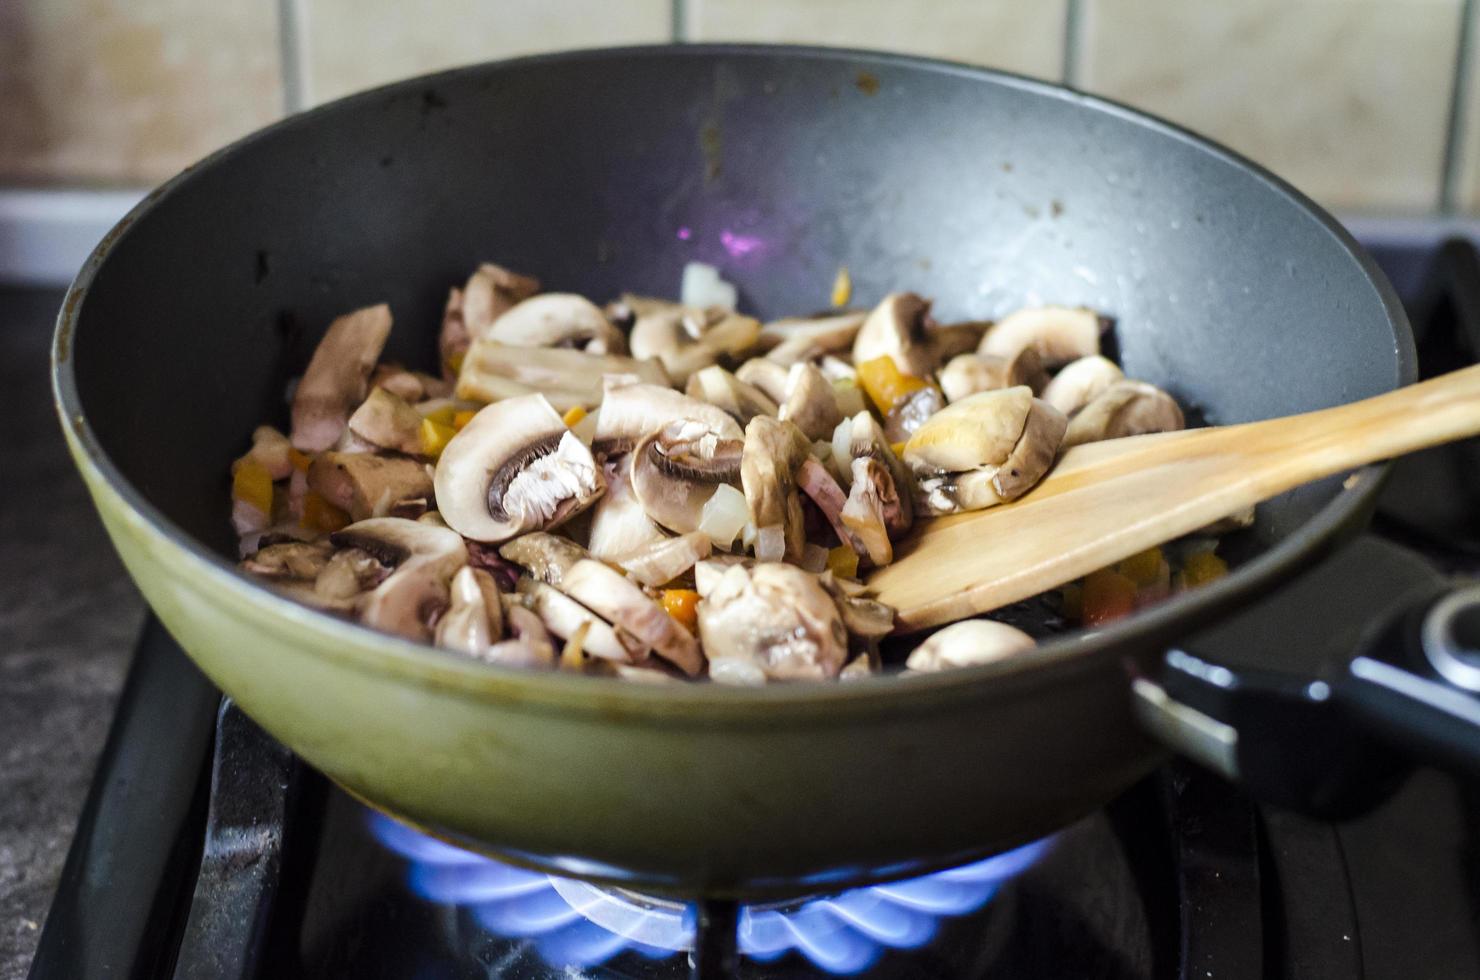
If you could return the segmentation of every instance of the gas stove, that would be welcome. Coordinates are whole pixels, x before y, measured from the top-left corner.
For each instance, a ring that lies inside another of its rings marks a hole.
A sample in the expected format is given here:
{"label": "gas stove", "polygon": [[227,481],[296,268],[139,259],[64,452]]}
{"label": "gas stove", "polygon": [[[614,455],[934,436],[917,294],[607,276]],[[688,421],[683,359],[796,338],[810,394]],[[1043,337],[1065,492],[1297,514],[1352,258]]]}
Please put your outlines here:
{"label": "gas stove", "polygon": [[[144,978],[515,978],[856,977],[1315,978],[1480,976],[1480,788],[1422,769],[1389,801],[1360,819],[1333,825],[1256,803],[1218,778],[1186,763],[1172,762],[1100,811],[1051,837],[973,864],[928,876],[761,905],[648,896],[508,865],[440,843],[365,807],[303,765],[216,692],[156,623],[146,628],[32,968],[32,980],[105,976]],[[1480,440],[1408,457],[1396,469],[1368,534],[1240,619],[1267,639],[1319,632],[1334,591],[1390,563],[1424,561],[1448,573],[1480,575]],[[1406,300],[1426,377],[1473,361],[1480,350],[1480,255],[1466,242],[1430,247],[1374,242],[1373,250]],[[1189,651],[1228,645],[1237,632],[1215,630],[1188,641]]]}

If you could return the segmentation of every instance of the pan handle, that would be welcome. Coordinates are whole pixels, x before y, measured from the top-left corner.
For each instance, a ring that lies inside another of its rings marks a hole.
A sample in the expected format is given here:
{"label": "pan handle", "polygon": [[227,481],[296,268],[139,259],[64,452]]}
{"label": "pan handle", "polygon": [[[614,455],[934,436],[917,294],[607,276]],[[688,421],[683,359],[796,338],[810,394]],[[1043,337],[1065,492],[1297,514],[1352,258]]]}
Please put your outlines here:
{"label": "pan handle", "polygon": [[[1159,674],[1132,680],[1136,712],[1146,728],[1173,748],[1232,779],[1261,799],[1332,819],[1360,814],[1388,796],[1416,764],[1434,764],[1480,780],[1480,584],[1447,580],[1413,561],[1393,562],[1365,588],[1358,586],[1347,597],[1329,595],[1360,566],[1402,549],[1363,538],[1355,554],[1339,553],[1277,601],[1287,610],[1301,608],[1300,591],[1322,593],[1328,608],[1309,610],[1308,618],[1329,622],[1328,616],[1346,616],[1347,629],[1335,628],[1339,651],[1325,651],[1319,660],[1267,648],[1286,633],[1275,616],[1265,616],[1259,652],[1232,657],[1215,642],[1204,643],[1211,653],[1194,652],[1198,639],[1164,654]],[[1243,632],[1257,631],[1258,609]],[[1386,602],[1374,602],[1387,589]]]}

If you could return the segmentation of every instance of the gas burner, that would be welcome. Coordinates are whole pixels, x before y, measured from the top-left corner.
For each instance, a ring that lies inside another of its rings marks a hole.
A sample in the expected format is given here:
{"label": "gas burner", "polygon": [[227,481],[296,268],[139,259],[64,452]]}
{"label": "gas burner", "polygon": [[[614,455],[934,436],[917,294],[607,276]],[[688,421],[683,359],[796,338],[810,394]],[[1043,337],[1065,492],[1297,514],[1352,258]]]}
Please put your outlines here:
{"label": "gas burner", "polygon": [[[696,905],[521,869],[436,841],[377,812],[366,815],[375,838],[406,860],[407,887],[422,900],[468,910],[482,927],[500,938],[531,940],[547,965],[559,969],[594,967],[629,951],[655,961],[694,951],[697,915]],[[766,964],[795,952],[826,973],[848,976],[870,969],[885,951],[915,949],[933,940],[943,918],[967,915],[985,908],[1004,884],[1032,866],[1050,848],[1049,838],[965,866],[909,880],[852,889],[836,894],[739,907],[736,937],[742,956]]]}

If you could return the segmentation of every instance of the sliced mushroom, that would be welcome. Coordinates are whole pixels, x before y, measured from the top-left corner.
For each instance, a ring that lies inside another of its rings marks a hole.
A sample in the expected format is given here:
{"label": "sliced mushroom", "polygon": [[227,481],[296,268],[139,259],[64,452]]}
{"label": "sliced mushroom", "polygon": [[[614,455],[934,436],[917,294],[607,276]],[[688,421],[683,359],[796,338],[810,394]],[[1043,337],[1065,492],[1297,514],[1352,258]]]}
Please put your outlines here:
{"label": "sliced mushroom", "polygon": [[353,434],[377,447],[411,455],[421,454],[424,448],[421,435],[423,416],[407,402],[386,388],[379,387],[373,389],[364,401],[349,418],[348,428]]}
{"label": "sliced mushroom", "polygon": [[486,337],[492,326],[502,315],[522,301],[536,294],[540,287],[539,281],[532,277],[516,273],[491,263],[482,263],[470,277],[461,292],[461,317],[468,336],[473,341]]}
{"label": "sliced mushroom", "polygon": [[423,462],[403,457],[387,457],[365,452],[328,451],[315,457],[307,472],[307,486],[334,506],[347,512],[355,522],[386,514],[399,501],[430,497],[434,486]]}
{"label": "sliced mushroom", "polygon": [[585,550],[567,538],[539,531],[523,535],[503,545],[499,550],[501,557],[523,567],[538,580],[557,587],[561,586],[565,573],[577,562],[590,556]]}
{"label": "sliced mushroom", "polygon": [[381,353],[391,328],[391,313],[386,303],[354,311],[333,321],[319,344],[293,394],[291,442],[297,449],[308,452],[318,452],[332,447],[342,434],[351,413],[365,398],[370,373]]}
{"label": "sliced mushroom", "polygon": [[676,384],[684,385],[691,374],[726,357],[740,357],[755,346],[760,330],[759,321],[720,307],[701,309],[641,297],[623,296],[623,302],[633,310],[636,316],[629,339],[630,348],[635,358],[658,358]]}
{"label": "sliced mushroom", "polygon": [[884,430],[887,439],[892,443],[905,442],[929,419],[944,407],[945,403],[941,390],[932,385],[928,385],[898,399],[886,414]]}
{"label": "sliced mushroom", "polygon": [[884,463],[872,457],[861,457],[851,461],[852,484],[839,516],[842,523],[852,534],[852,538],[863,545],[870,560],[878,567],[892,563],[893,555],[887,513],[900,514],[902,503],[892,475]]}
{"label": "sliced mushroom", "polygon": [[793,422],[811,442],[829,438],[842,418],[831,383],[811,363],[796,363],[789,370],[786,389],[786,397],[779,410],[779,419]]}
{"label": "sliced mushroom", "polygon": [[439,362],[444,377],[453,380],[471,342],[471,337],[467,329],[463,314],[463,291],[455,287],[450,290],[445,306],[438,340]]}
{"label": "sliced mushroom", "polygon": [[720,408],[732,417],[742,426],[747,425],[751,419],[757,416],[777,416],[779,409],[777,403],[757,387],[741,381],[732,373],[717,365],[711,365],[695,373],[689,378],[686,393],[689,397]]}
{"label": "sliced mushroom", "polygon": [[608,374],[631,374],[648,383],[664,386],[669,382],[661,364],[612,354],[598,355],[562,348],[511,347],[492,338],[476,339],[467,352],[455,389],[457,398],[488,402],[540,393],[561,413],[575,407],[592,408],[601,402],[603,377]]}
{"label": "sliced mushroom", "polygon": [[692,569],[696,563],[710,556],[712,548],[710,537],[697,531],[658,541],[621,557],[615,562],[634,579],[642,585],[654,588],[665,585]]}
{"label": "sliced mushroom", "polygon": [[752,358],[741,365],[735,373],[738,380],[754,387],[779,406],[786,399],[789,371],[787,367],[766,358]]}
{"label": "sliced mushroom", "polygon": [[907,672],[937,672],[949,669],[977,666],[1009,658],[1036,647],[1034,638],[1021,630],[1001,622],[983,619],[971,619],[952,624],[934,633],[912,651],[906,661]]}
{"label": "sliced mushroom", "polygon": [[991,325],[986,321],[969,321],[946,325],[937,326],[926,333],[932,346],[932,351],[936,364],[941,364],[963,353],[972,352],[978,347],[985,332]]}
{"label": "sliced mushroom", "polygon": [[601,659],[629,663],[642,659],[647,648],[630,635],[625,634],[572,598],[551,585],[525,576],[518,584],[519,592],[526,597],[532,609],[552,634],[562,639],[570,639],[585,624],[586,630],[582,644],[585,653]]}
{"label": "sliced mushroom", "polygon": [[502,638],[504,623],[502,599],[497,583],[488,572],[465,565],[453,575],[449,588],[449,607],[436,624],[435,641],[438,646],[481,657],[490,645]]}
{"label": "sliced mushroom", "polygon": [[538,394],[498,402],[481,410],[447,443],[436,465],[435,486],[439,510],[449,527],[476,541],[499,542],[527,531],[555,527],[593,503],[605,487],[591,452],[570,432],[548,402]]}
{"label": "sliced mushroom", "polygon": [[264,578],[291,579],[310,581],[315,580],[332,558],[333,549],[326,541],[288,541],[265,546],[239,563],[239,569]]}
{"label": "sliced mushroom", "polygon": [[705,506],[720,485],[739,483],[744,440],[718,437],[705,423],[685,420],[668,424],[639,443],[631,454],[631,481],[636,495],[648,516],[660,525],[679,534],[698,530]]}
{"label": "sliced mushroom", "polygon": [[503,344],[520,347],[558,347],[578,349],[590,354],[625,354],[626,342],[624,335],[595,304],[581,296],[569,293],[546,293],[525,299],[496,318],[487,334],[489,338]]}
{"label": "sliced mushroom", "polygon": [[846,352],[850,350],[867,314],[861,311],[851,311],[840,314],[811,317],[790,317],[768,322],[761,327],[758,342],[768,359],[785,366],[802,361],[810,361],[826,355]]}
{"label": "sliced mushroom", "polygon": [[416,640],[429,640],[432,636],[431,624],[449,605],[449,580],[467,561],[467,552],[458,533],[418,522],[396,518],[373,518],[355,523],[331,535],[330,540],[336,547],[360,549],[393,571],[364,600],[359,613],[361,621],[369,626]]}
{"label": "sliced mushroom", "polygon": [[483,651],[479,658],[488,662],[515,668],[532,669],[552,669],[556,662],[556,651],[550,635],[536,613],[519,605],[511,605],[505,608],[506,627],[512,638],[493,644]]}
{"label": "sliced mushroom", "polygon": [[352,601],[381,583],[390,573],[391,569],[382,563],[373,555],[358,548],[351,547],[338,549],[314,580],[314,592],[327,601]]}
{"label": "sliced mushroom", "polygon": [[1092,355],[1074,361],[1062,368],[1048,383],[1042,391],[1041,397],[1067,416],[1072,417],[1111,386],[1125,377],[1122,371],[1115,363],[1100,355]]}
{"label": "sliced mushroom", "polygon": [[252,448],[242,457],[264,467],[274,481],[289,478],[294,471],[291,454],[292,447],[287,437],[272,426],[259,426],[252,432]]}
{"label": "sliced mushroom", "polygon": [[747,425],[741,463],[741,481],[753,523],[757,529],[757,556],[765,560],[800,560],[806,542],[804,517],[796,481],[797,470],[808,457],[809,444],[805,436],[793,423],[758,415]]}
{"label": "sliced mushroom", "polygon": [[859,330],[852,349],[854,365],[858,365],[882,356],[889,356],[901,372],[920,378],[927,377],[937,365],[937,355],[927,333],[932,323],[929,316],[930,302],[914,293],[900,292],[888,294],[869,314]]}
{"label": "sliced mushroom", "polygon": [[850,547],[860,555],[867,554],[867,548],[853,533],[843,518],[843,512],[846,507],[847,496],[827,469],[814,457],[808,456],[803,462],[797,473],[798,486],[816,505],[833,529],[840,542]]}
{"label": "sliced mushroom", "polygon": [[[833,435],[832,447],[844,477],[842,484],[851,489],[853,478],[852,463],[862,458],[871,458],[883,463],[891,486],[879,493],[882,502],[893,498],[897,503],[883,505],[883,517],[891,538],[896,538],[909,530],[913,522],[911,498],[913,484],[909,470],[897,456],[883,431],[870,413],[861,411],[840,423]],[[877,478],[882,479],[885,474],[878,474]]]}
{"label": "sliced mushroom", "polygon": [[1012,360],[1024,347],[1031,346],[1036,349],[1045,368],[1052,368],[1099,353],[1099,338],[1110,322],[1089,309],[1052,306],[1021,309],[1003,318],[988,330],[978,348],[978,353]]}
{"label": "sliced mushroom", "polygon": [[1026,346],[1012,359],[972,353],[960,354],[952,358],[941,371],[939,377],[940,386],[948,401],[954,402],[983,391],[1026,385],[1036,392],[1043,390],[1050,381],[1035,347]]}
{"label": "sliced mushroom", "polygon": [[1069,424],[1063,440],[1063,448],[1085,443],[1143,434],[1182,430],[1186,425],[1181,409],[1173,398],[1155,386],[1139,381],[1124,380],[1114,383],[1077,413]]}
{"label": "sliced mushroom", "polygon": [[624,556],[640,552],[649,547],[668,540],[665,534],[646,514],[631,485],[629,460],[623,457],[603,464],[602,471],[607,490],[594,506],[588,538],[588,547],[592,555],[602,560],[615,561]]}
{"label": "sliced mushroom", "polygon": [[920,504],[928,514],[942,514],[979,509],[1016,498],[1037,482],[1052,464],[1068,423],[1060,412],[1038,399],[1024,386],[979,393],[941,410],[921,427],[905,446],[904,461],[918,477]]}
{"label": "sliced mushroom", "polygon": [[718,439],[735,441],[743,437],[740,425],[721,408],[682,394],[663,385],[638,383],[629,377],[609,376],[604,380],[604,393],[593,443],[595,451],[609,457],[630,451],[641,440],[670,424],[688,422],[698,425]]}
{"label": "sliced mushroom", "polygon": [[691,676],[703,670],[704,658],[693,635],[649,597],[635,584],[608,566],[593,559],[584,559],[575,563],[564,575],[559,588],[572,598],[630,634],[658,655]]}
{"label": "sliced mushroom", "polygon": [[383,389],[408,403],[420,402],[426,395],[425,384],[421,376],[396,364],[382,363],[373,370],[368,381],[372,394],[376,389]]}
{"label": "sliced mushroom", "polygon": [[729,658],[756,666],[769,679],[786,680],[836,677],[848,655],[847,633],[835,603],[815,575],[784,563],[760,563],[751,568],[734,564],[709,582],[711,586],[698,605],[698,624],[704,647],[711,659]]}

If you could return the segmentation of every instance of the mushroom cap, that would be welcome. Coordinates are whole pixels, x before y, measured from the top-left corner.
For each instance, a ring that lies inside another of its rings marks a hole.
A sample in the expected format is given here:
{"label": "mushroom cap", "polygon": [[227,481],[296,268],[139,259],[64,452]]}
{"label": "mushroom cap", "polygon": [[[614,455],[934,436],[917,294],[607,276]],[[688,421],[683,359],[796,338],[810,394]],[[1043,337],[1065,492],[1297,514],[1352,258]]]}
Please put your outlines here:
{"label": "mushroom cap", "polygon": [[570,293],[546,293],[525,299],[505,312],[494,321],[487,334],[491,339],[507,345],[523,347],[573,347],[592,354],[623,354],[626,349],[626,340],[623,334],[594,303],[579,295]]}
{"label": "mushroom cap", "polygon": [[536,278],[516,273],[492,263],[482,263],[470,276],[460,293],[461,304],[460,317],[465,332],[472,341],[485,337],[494,322],[510,308],[539,291],[540,283]]}
{"label": "mushroom cap", "polygon": [[1185,427],[1185,418],[1175,399],[1160,389],[1145,382],[1122,380],[1112,384],[1076,414],[1068,426],[1063,442],[1065,448],[1084,443],[1143,434],[1180,430]]}
{"label": "mushroom cap", "polygon": [[738,564],[727,567],[698,604],[698,622],[705,649],[712,658],[730,658],[755,664],[768,678],[782,680],[836,677],[847,657],[847,634],[836,604],[815,575],[785,563],[760,563],[751,568]]}
{"label": "mushroom cap", "polygon": [[[908,530],[913,522],[911,499],[912,482],[909,469],[894,451],[878,423],[868,411],[860,411],[849,420],[847,457],[850,461],[866,457],[880,460],[888,469],[898,500],[898,513],[893,513],[886,508],[885,515],[892,536],[897,536]],[[851,484],[852,471],[849,465],[848,474]]]}
{"label": "mushroom cap", "polygon": [[857,334],[852,349],[854,364],[860,364],[887,354],[902,373],[925,378],[933,371],[936,363],[936,354],[926,334],[931,303],[915,293],[897,292],[888,295],[869,313]]}
{"label": "mushroom cap", "polygon": [[1022,434],[1034,398],[1027,385],[978,393],[944,408],[934,414],[909,438],[904,450],[904,461],[917,473],[959,472],[997,465],[1005,460]]}
{"label": "mushroom cap", "polygon": [[955,402],[982,391],[1027,385],[1036,392],[1042,390],[1049,382],[1036,349],[1030,345],[1025,347],[1012,359],[974,353],[963,353],[952,358],[939,373],[940,386],[948,401]]}
{"label": "mushroom cap", "polygon": [[767,358],[753,358],[740,365],[735,374],[738,380],[757,389],[779,406],[786,399],[789,368]]}
{"label": "mushroom cap", "polygon": [[793,423],[757,415],[746,427],[740,470],[741,483],[753,522],[759,531],[774,526],[782,529],[785,556],[798,560],[806,543],[804,517],[795,479],[796,472],[808,455],[810,447],[806,437]]}
{"label": "mushroom cap", "polygon": [[1099,336],[1108,323],[1092,310],[1057,306],[1044,306],[1021,309],[1003,318],[988,330],[978,348],[978,353],[1012,360],[1024,347],[1033,346],[1037,351],[1044,367],[1050,368],[1099,353]]}
{"label": "mushroom cap", "polygon": [[719,365],[711,365],[696,372],[689,379],[686,389],[687,396],[719,408],[731,416],[742,426],[758,415],[775,417],[779,411],[778,403],[759,388],[741,381],[733,374]]}
{"label": "mushroom cap", "polygon": [[906,661],[907,670],[914,672],[936,672],[948,669],[975,666],[1002,660],[1034,648],[1037,644],[1032,636],[1008,624],[986,619],[968,619],[948,626],[932,634],[910,653]]}
{"label": "mushroom cap", "polygon": [[360,607],[360,618],[366,625],[417,640],[432,639],[431,619],[448,607],[450,578],[467,563],[467,553],[461,538],[456,532],[416,521],[386,517],[359,521],[331,535],[330,540],[338,547],[360,549],[393,570],[369,595]]}
{"label": "mushroom cap", "polygon": [[632,582],[614,569],[594,559],[585,559],[576,563],[564,576],[560,590],[630,634],[661,657],[692,676],[703,670],[704,658],[694,636]]}
{"label": "mushroom cap", "polygon": [[592,453],[570,431],[542,395],[529,395],[495,403],[483,408],[449,441],[437,463],[434,483],[439,512],[450,527],[472,540],[496,543],[527,531],[555,527],[594,502],[605,487]]}
{"label": "mushroom cap", "polygon": [[831,384],[813,364],[802,362],[791,365],[787,379],[786,397],[779,410],[779,418],[796,424],[808,440],[828,439],[842,418]]}
{"label": "mushroom cap", "polygon": [[1125,377],[1119,366],[1107,358],[1097,354],[1077,359],[1064,367],[1053,377],[1043,389],[1041,397],[1065,415],[1071,417],[1111,386]]}
{"label": "mushroom cap", "polygon": [[743,436],[739,423],[721,408],[661,385],[638,383],[627,377],[609,376],[604,379],[604,390],[593,445],[596,451],[610,456],[629,451],[641,440],[670,424],[688,422],[699,425],[719,439],[738,440]]}
{"label": "mushroom cap", "polygon": [[629,345],[634,357],[659,359],[676,384],[685,384],[690,375],[726,356],[739,357],[755,346],[760,330],[760,321],[721,307],[702,309],[640,297],[624,296],[623,301],[636,315],[629,339]]}
{"label": "mushroom cap", "polygon": [[348,420],[349,432],[378,447],[411,455],[422,455],[424,448],[421,435],[423,417],[411,404],[387,388],[375,387]]}
{"label": "mushroom cap", "polygon": [[851,461],[852,484],[846,501],[840,513],[840,519],[852,534],[853,538],[864,546],[871,562],[877,566],[887,565],[894,559],[886,512],[898,512],[902,504],[891,473],[884,463],[872,457],[861,457]]}
{"label": "mushroom cap", "polygon": [[351,412],[365,398],[369,376],[386,342],[392,323],[389,305],[380,304],[351,312],[334,320],[315,350],[293,396],[291,441],[295,448],[308,452],[319,452],[334,445],[344,430]]}
{"label": "mushroom cap", "polygon": [[630,478],[635,494],[649,517],[660,525],[680,534],[698,530],[704,507],[720,484],[734,484],[740,481],[743,440],[717,437],[703,422],[680,421],[671,423],[643,439],[630,454]]}

